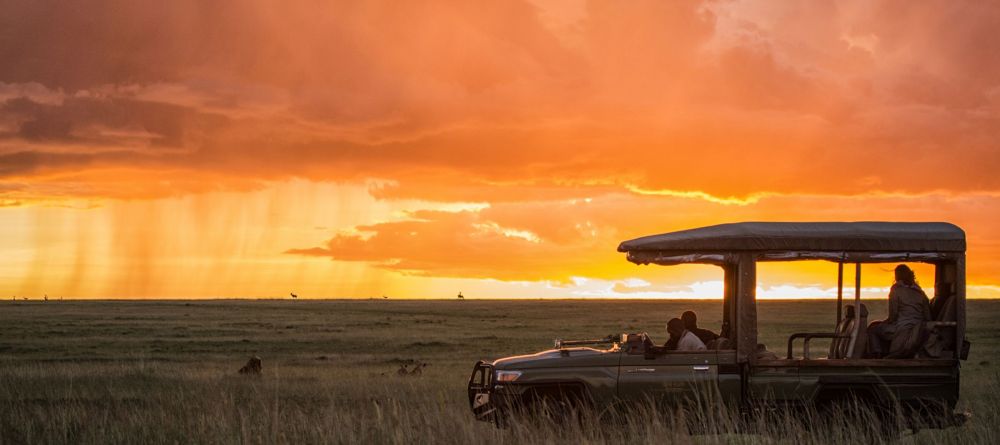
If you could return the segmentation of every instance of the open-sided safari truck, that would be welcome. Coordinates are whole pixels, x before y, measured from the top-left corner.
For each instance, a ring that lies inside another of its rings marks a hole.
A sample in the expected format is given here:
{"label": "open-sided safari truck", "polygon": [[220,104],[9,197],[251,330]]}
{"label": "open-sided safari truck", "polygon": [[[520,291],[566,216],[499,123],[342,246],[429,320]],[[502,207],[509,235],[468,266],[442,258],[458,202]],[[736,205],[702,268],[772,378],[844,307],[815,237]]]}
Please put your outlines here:
{"label": "open-sided safari truck", "polygon": [[[745,411],[771,406],[821,406],[829,402],[848,399],[865,403],[881,410],[891,410],[929,427],[955,425],[965,418],[953,412],[959,397],[959,361],[967,358],[969,345],[965,338],[965,234],[959,227],[946,223],[900,223],[878,222],[829,223],[751,223],[726,224],[645,237],[623,242],[618,248],[632,263],[667,265],[698,263],[721,266],[725,279],[720,337],[701,352],[666,351],[653,345],[645,333],[627,333],[590,341],[556,341],[555,349],[534,354],[476,363],[468,388],[470,405],[477,419],[498,421],[517,408],[553,399],[593,404],[598,411],[628,401],[655,400],[659,403],[680,404],[702,396],[707,386],[725,402]],[[756,273],[758,261],[828,260],[838,264],[838,306],[828,331],[792,333],[785,344],[771,347],[784,353],[779,357],[758,343]],[[861,263],[921,262],[935,266],[931,319],[914,327],[895,359],[866,355],[867,310],[860,300]],[[844,265],[855,267],[854,297],[844,304]],[[811,341],[818,338],[828,339],[830,346],[823,358],[809,349]],[[794,355],[794,344],[802,344],[803,356]]]}

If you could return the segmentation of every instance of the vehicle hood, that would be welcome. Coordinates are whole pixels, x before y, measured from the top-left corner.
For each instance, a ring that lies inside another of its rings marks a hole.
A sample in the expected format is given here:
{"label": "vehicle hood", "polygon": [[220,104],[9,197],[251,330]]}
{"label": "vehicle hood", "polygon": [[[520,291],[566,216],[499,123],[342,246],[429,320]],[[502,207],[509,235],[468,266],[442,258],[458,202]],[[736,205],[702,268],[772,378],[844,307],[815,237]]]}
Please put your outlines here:
{"label": "vehicle hood", "polygon": [[559,350],[555,349],[543,351],[533,354],[508,357],[499,359],[493,362],[494,368],[502,370],[573,366],[599,366],[608,365],[612,361],[617,364],[617,350],[602,350],[591,348],[581,347],[579,348],[567,348]]}

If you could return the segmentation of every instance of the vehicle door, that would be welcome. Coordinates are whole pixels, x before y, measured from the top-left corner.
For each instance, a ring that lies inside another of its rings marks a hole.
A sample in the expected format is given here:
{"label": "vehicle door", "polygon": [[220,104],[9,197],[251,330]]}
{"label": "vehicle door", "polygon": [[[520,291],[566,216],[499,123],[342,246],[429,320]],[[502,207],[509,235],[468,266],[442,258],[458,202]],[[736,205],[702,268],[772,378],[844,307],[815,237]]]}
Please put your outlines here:
{"label": "vehicle door", "polygon": [[676,351],[653,351],[646,345],[631,345],[621,355],[618,382],[618,395],[620,399],[644,402],[650,401],[671,406],[678,406],[683,403],[705,402],[718,397],[719,358],[717,351],[680,352]]}

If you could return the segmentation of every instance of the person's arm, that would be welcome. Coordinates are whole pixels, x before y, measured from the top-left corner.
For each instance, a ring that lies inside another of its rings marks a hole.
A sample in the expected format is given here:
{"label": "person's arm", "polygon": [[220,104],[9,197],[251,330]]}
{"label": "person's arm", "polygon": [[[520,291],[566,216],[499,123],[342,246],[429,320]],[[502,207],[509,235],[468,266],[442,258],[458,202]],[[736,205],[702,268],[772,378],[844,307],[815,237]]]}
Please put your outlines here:
{"label": "person's arm", "polygon": [[670,337],[664,346],[664,349],[670,351],[676,350],[678,345],[678,339],[673,337]]}

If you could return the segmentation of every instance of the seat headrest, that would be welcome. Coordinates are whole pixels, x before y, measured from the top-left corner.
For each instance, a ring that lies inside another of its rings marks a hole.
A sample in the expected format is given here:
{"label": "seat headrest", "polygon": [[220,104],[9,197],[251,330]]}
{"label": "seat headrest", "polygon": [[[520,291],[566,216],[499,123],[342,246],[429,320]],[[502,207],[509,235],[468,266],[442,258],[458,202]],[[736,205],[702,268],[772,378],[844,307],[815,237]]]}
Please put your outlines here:
{"label": "seat headrest", "polygon": [[[855,309],[853,305],[847,305],[846,308],[846,312],[845,319],[851,319],[855,318]],[[869,314],[867,307],[863,304],[860,305],[861,311],[861,318],[867,318]]]}
{"label": "seat headrest", "polygon": [[723,337],[719,337],[719,338],[709,343],[714,343],[712,348],[708,348],[710,349],[721,350],[732,349],[731,341],[727,338]]}

